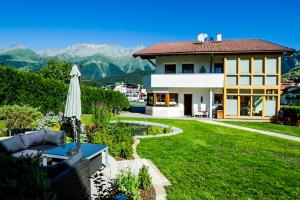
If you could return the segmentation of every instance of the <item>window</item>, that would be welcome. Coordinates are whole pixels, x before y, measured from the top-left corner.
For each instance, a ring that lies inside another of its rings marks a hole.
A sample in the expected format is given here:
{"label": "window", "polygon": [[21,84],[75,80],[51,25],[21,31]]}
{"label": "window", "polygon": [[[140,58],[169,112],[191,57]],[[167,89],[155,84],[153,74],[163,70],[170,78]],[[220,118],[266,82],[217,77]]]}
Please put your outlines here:
{"label": "window", "polygon": [[226,81],[228,86],[229,85],[237,85],[237,76],[227,76]]}
{"label": "window", "polygon": [[278,90],[272,89],[267,89],[266,92],[266,94],[278,94]]}
{"label": "window", "polygon": [[250,111],[251,103],[250,105],[251,100],[251,96],[240,96],[240,115],[243,116],[250,116]]}
{"label": "window", "polygon": [[223,94],[214,94],[214,104],[221,104],[222,106],[223,102]]}
{"label": "window", "polygon": [[265,116],[270,117],[274,116],[276,114],[277,102],[277,98],[272,96],[270,97],[266,96],[268,97],[265,97],[265,105],[264,103]]}
{"label": "window", "polygon": [[254,89],[253,92],[253,94],[264,94],[264,90],[262,89]]}
{"label": "window", "polygon": [[277,76],[267,76],[266,79],[266,83],[264,84],[269,85],[277,85]]}
{"label": "window", "polygon": [[263,76],[253,76],[252,81],[252,85],[263,85]]}
{"label": "window", "polygon": [[182,73],[194,73],[194,64],[182,64]]}
{"label": "window", "polygon": [[165,102],[166,98],[166,94],[156,94],[156,99],[157,97],[156,104],[157,105],[166,105],[166,100]]}
{"label": "window", "polygon": [[175,74],[176,72],[176,65],[174,64],[166,64],[165,67],[165,74]]}
{"label": "window", "polygon": [[240,94],[251,94],[251,89],[240,89]]}
{"label": "window", "polygon": [[276,74],[277,72],[277,59],[275,58],[268,58],[266,61],[266,73],[269,74]]}
{"label": "window", "polygon": [[254,73],[263,73],[263,59],[254,59],[253,68]]}
{"label": "window", "polygon": [[240,85],[250,85],[250,76],[240,76]]}
{"label": "window", "polygon": [[176,93],[170,93],[169,96],[170,96],[170,100],[169,104],[170,106],[174,106],[178,104],[178,94]]}
{"label": "window", "polygon": [[227,96],[227,102],[226,100],[227,104],[226,102],[227,106],[226,104],[227,110],[227,115],[230,116],[236,116],[237,114],[237,110],[238,100],[237,96]]}
{"label": "window", "polygon": [[253,103],[252,107],[253,111],[252,109],[252,115],[255,116],[262,116],[263,98],[262,96],[253,96],[252,99],[253,97],[252,105]]}
{"label": "window", "polygon": [[227,89],[227,93],[232,94],[237,94],[238,92],[238,90],[236,89]]}
{"label": "window", "polygon": [[227,62],[227,73],[230,74],[237,74],[237,59],[228,59]]}
{"label": "window", "polygon": [[148,93],[147,102],[147,106],[153,106],[154,104],[154,98],[153,93]]}
{"label": "window", "polygon": [[200,102],[203,103],[203,96],[200,96]]}
{"label": "window", "polygon": [[241,59],[240,62],[240,73],[250,73],[250,64],[249,59]]}
{"label": "window", "polygon": [[215,66],[214,73],[224,73],[224,70],[223,63],[215,63]]}

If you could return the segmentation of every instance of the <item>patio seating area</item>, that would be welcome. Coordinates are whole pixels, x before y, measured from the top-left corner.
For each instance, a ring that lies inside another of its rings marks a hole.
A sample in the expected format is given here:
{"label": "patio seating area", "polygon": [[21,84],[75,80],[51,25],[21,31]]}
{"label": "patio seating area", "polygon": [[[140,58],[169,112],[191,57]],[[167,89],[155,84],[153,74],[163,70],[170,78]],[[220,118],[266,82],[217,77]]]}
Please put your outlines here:
{"label": "patio seating area", "polygon": [[16,159],[23,157],[42,157],[40,167],[45,170],[52,186],[56,193],[58,199],[66,199],[70,198],[75,199],[86,199],[91,197],[91,182],[90,177],[102,168],[108,165],[108,149],[107,145],[80,143],[73,142],[66,144],[65,141],[66,135],[64,131],[55,132],[48,130],[41,130],[17,135],[0,141],[0,152],[9,154]]}

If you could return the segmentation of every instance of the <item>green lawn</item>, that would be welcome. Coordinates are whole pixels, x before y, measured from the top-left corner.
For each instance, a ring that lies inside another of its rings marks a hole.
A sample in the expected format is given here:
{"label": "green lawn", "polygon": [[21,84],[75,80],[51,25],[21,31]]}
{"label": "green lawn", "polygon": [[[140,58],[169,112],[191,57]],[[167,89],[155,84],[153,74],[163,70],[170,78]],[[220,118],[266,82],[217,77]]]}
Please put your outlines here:
{"label": "green lawn", "polygon": [[142,139],[138,147],[138,154],[142,157],[151,159],[164,175],[171,181],[172,185],[166,187],[168,199],[263,199],[300,199],[300,145],[299,143],[240,130],[202,123],[196,121],[178,120],[154,119],[141,119],[134,118],[134,120],[151,121],[175,126],[184,130],[184,133],[169,137]]}
{"label": "green lawn", "polygon": [[241,126],[257,129],[262,130],[280,133],[296,136],[300,137],[300,126],[293,126],[276,124],[268,122],[254,122],[236,121],[221,121],[224,123]]}

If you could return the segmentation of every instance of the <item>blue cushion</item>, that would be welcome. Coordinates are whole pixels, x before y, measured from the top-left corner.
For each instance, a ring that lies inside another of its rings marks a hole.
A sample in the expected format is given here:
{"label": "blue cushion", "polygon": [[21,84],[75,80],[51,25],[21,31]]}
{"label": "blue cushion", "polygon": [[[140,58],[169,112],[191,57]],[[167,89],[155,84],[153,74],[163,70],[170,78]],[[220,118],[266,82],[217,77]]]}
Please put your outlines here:
{"label": "blue cushion", "polygon": [[33,146],[37,146],[43,144],[45,136],[45,134],[44,130],[40,130],[38,131],[32,132],[30,133],[20,134],[20,137],[25,147],[28,148]]}
{"label": "blue cushion", "polygon": [[4,140],[0,140],[0,147],[1,151],[7,152],[14,153],[18,151],[21,151],[26,149],[25,145],[23,144],[21,140],[19,135],[15,135],[17,136],[14,136],[10,138]]}
{"label": "blue cushion", "polygon": [[45,133],[45,137],[44,144],[49,144],[61,146],[65,144],[65,139],[66,135],[64,131],[55,132],[50,130],[46,130]]}

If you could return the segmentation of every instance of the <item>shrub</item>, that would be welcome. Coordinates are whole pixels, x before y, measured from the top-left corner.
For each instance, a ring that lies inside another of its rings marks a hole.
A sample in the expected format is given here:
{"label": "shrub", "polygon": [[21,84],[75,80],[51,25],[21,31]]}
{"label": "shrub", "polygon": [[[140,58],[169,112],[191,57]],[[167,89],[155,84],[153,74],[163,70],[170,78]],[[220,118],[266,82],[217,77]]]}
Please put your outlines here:
{"label": "shrub", "polygon": [[56,128],[57,130],[55,131],[59,131],[61,128],[62,121],[63,117],[63,113],[61,112],[60,111],[57,115],[53,112],[48,112],[43,118],[41,125],[43,127],[39,127],[42,128],[51,129]]}
{"label": "shrub", "polygon": [[105,105],[101,103],[98,103],[93,106],[94,121],[95,125],[102,128],[103,130],[107,130],[108,127],[110,123],[112,116],[112,111],[111,107]]}
{"label": "shrub", "polygon": [[279,122],[289,125],[299,125],[300,123],[300,107],[292,106],[286,106],[288,107],[284,107],[280,110],[278,115],[273,117],[272,117],[271,121],[275,123],[281,123]]}
{"label": "shrub", "polygon": [[164,128],[164,133],[171,133],[172,129],[172,127],[168,126],[170,127]]}
{"label": "shrub", "polygon": [[54,78],[52,79],[60,80],[66,83],[68,83],[70,80],[70,72],[72,68],[72,64],[68,62],[55,59],[50,59],[47,63],[47,65],[42,68],[39,72],[43,77],[48,78]]}
{"label": "shrub", "polygon": [[155,135],[164,133],[164,132],[163,128],[155,126],[149,126],[147,130],[147,135]]}
{"label": "shrub", "polygon": [[10,137],[13,130],[15,132],[19,131],[24,132],[27,130],[31,130],[36,129],[43,116],[41,112],[37,111],[39,110],[26,105],[23,106],[15,105],[5,105],[1,107],[0,108],[0,119],[6,121],[6,127]]}
{"label": "shrub", "polygon": [[127,129],[121,126],[119,128],[118,124],[111,124],[111,125],[108,130],[103,131],[102,129],[98,129],[97,132],[94,133],[92,137],[92,143],[101,144],[106,144],[108,145],[110,150],[110,154],[114,157],[118,158],[131,159],[133,155],[133,150],[132,146],[133,142],[133,137],[131,136],[131,132]]}
{"label": "shrub", "polygon": [[0,189],[1,199],[44,199],[46,200],[55,199],[55,194],[51,191],[50,184],[48,180],[45,172],[39,166],[40,161],[41,161],[39,157],[33,158],[27,157],[23,157],[14,159],[10,156],[12,155],[0,153],[0,175],[1,179],[0,184]]}
{"label": "shrub", "polygon": [[[64,109],[69,85],[62,81],[46,78],[37,73],[21,71],[8,67],[0,66],[0,105],[13,104],[18,104],[20,105],[25,104],[34,107],[39,107],[41,112],[46,113],[50,110],[57,112],[63,111]],[[92,113],[92,105],[96,102],[102,102],[111,106],[112,110],[119,109],[129,108],[129,103],[127,98],[119,92],[83,85],[81,86],[82,100],[82,113]]]}
{"label": "shrub", "polygon": [[134,200],[141,200],[139,189],[138,178],[129,170],[125,171],[121,171],[120,174],[117,175],[116,181],[116,185],[119,190],[122,194],[126,195],[127,198]]}
{"label": "shrub", "polygon": [[150,176],[148,170],[148,166],[147,168],[144,164],[140,169],[138,175],[139,188],[142,190],[144,190],[148,189],[152,186],[152,182],[151,182],[152,180]]}

